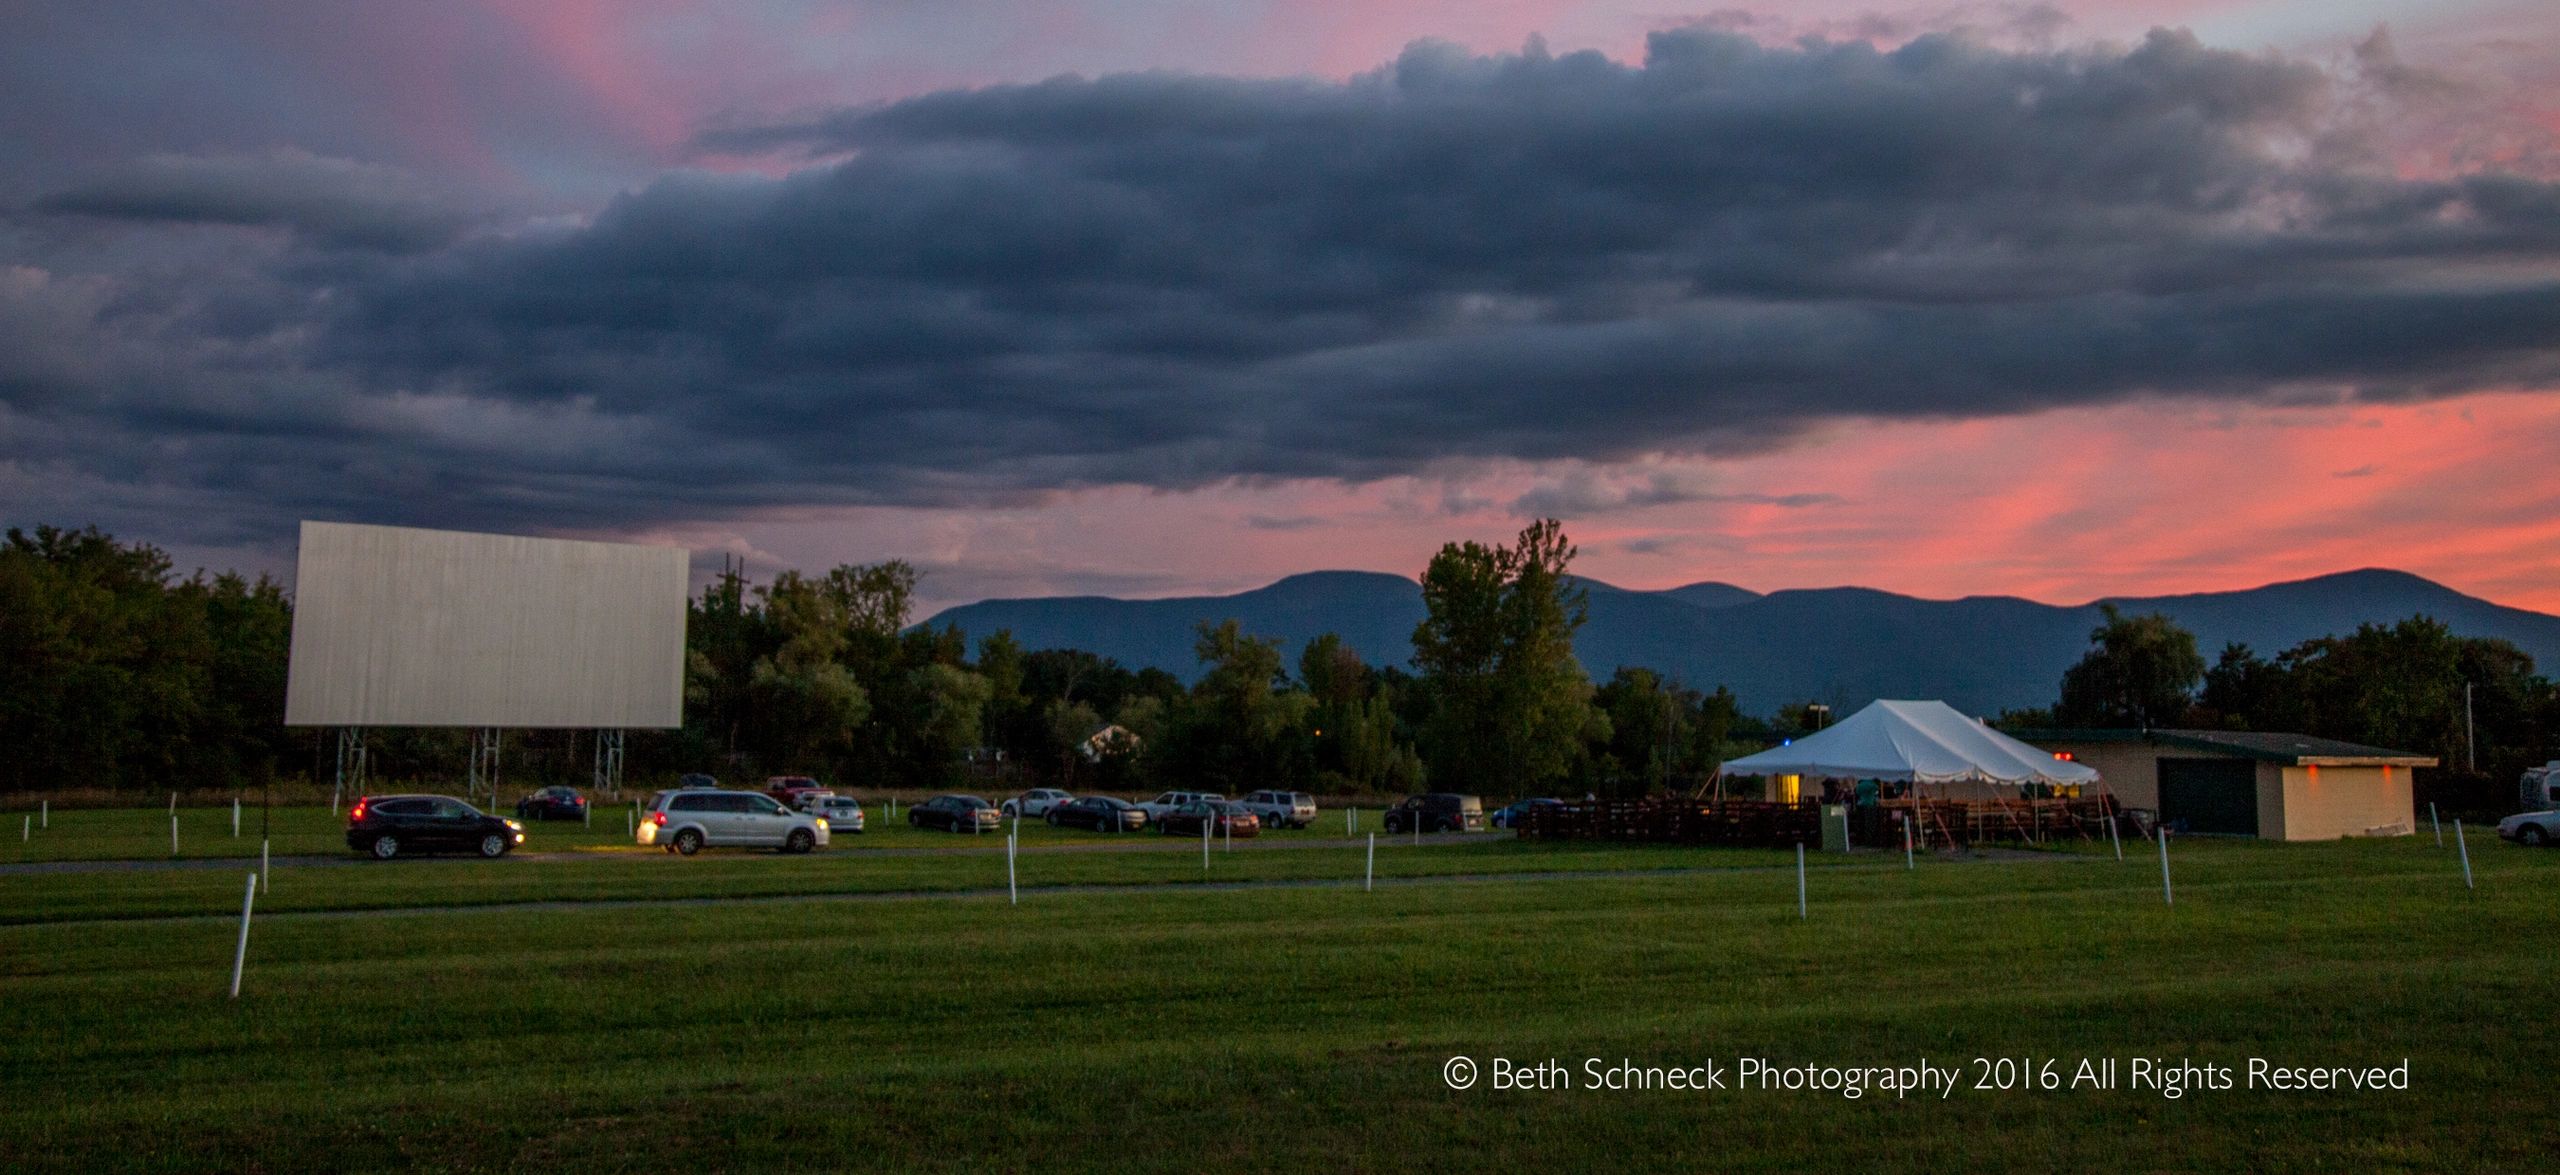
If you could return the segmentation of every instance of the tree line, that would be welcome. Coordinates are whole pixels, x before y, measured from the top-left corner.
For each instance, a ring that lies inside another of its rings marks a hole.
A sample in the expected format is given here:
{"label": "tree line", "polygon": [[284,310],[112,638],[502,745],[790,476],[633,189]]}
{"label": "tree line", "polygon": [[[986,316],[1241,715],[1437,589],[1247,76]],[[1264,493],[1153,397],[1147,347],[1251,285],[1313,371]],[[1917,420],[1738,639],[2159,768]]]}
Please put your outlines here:
{"label": "tree line", "polygon": [[2056,703],[2048,709],[2005,713],[2000,722],[2010,727],[2171,728],[2299,733],[2436,756],[2446,773],[2511,783],[2523,769],[2548,759],[2560,737],[2560,689],[2536,671],[2531,657],[2508,640],[2457,635],[2443,622],[2420,614],[2389,624],[2365,623],[2351,633],[2314,638],[2268,656],[2242,643],[2227,643],[2209,664],[2194,635],[2163,614],[2127,615],[2106,605],[2085,656],[2064,674]]}
{"label": "tree line", "polygon": [[[979,636],[911,621],[919,573],[903,561],[780,573],[759,584],[728,568],[688,603],[684,727],[629,735],[625,775],[637,783],[702,771],[731,783],[803,773],[849,788],[1059,787],[1128,791],[1187,785],[1238,793],[1263,787],[1374,796],[1445,787],[1499,798],[1550,792],[1618,797],[1698,788],[1721,761],[1813,728],[1818,707],[1793,704],[1768,717],[1743,714],[1729,689],[1703,690],[1636,666],[1594,683],[1572,654],[1588,603],[1568,572],[1576,550],[1555,520],[1537,521],[1508,544],[1448,543],[1420,576],[1426,612],[1407,649],[1362,650],[1329,633],[1295,651],[1232,620],[1197,627],[1193,680],[1072,649],[1027,649],[1005,630]],[[175,573],[165,553],[90,530],[38,527],[0,542],[0,727],[12,751],[0,776],[7,790],[241,788],[276,779],[327,779],[334,763],[327,735],[282,726],[292,600],[271,578]],[[2003,715],[2006,725],[2195,727],[2292,731],[2425,752],[2505,778],[2547,753],[2560,729],[2560,696],[2512,643],[2459,636],[2425,616],[2305,642],[2269,657],[2235,644],[2207,665],[2191,635],[2164,616],[2124,616],[2109,607],[2086,656],[2064,674],[2055,706]],[[369,730],[370,771],[378,781],[450,781],[466,757],[463,730]],[[510,732],[503,777],[512,785],[583,780],[593,754],[583,732]]]}

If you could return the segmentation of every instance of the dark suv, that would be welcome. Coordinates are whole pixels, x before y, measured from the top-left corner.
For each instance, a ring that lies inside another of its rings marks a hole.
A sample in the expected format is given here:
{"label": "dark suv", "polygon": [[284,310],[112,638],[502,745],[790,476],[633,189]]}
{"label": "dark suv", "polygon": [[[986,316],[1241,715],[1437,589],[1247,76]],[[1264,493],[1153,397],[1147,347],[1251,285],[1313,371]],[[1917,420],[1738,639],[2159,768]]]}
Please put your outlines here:
{"label": "dark suv", "polygon": [[1447,793],[1431,793],[1410,797],[1386,813],[1384,820],[1386,832],[1399,833],[1414,831],[1418,821],[1420,832],[1461,831],[1481,831],[1486,827],[1480,797]]}
{"label": "dark suv", "polygon": [[459,799],[431,795],[362,796],[350,810],[346,841],[349,847],[384,860],[405,854],[445,851],[473,851],[486,858],[500,858],[525,840],[519,822],[487,815]]}

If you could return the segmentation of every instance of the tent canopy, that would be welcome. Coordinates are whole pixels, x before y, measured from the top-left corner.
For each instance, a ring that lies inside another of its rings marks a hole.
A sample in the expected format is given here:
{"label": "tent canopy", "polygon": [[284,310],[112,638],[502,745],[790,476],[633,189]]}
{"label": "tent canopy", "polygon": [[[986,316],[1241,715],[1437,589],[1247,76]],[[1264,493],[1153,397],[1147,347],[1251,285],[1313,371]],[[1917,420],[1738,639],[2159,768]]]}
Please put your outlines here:
{"label": "tent canopy", "polygon": [[1967,782],[2005,785],[2093,783],[2098,778],[2096,770],[2075,762],[2064,761],[1965,716],[1940,701],[1878,700],[1830,727],[1786,745],[1722,764],[1727,774],[1764,776],[1795,775],[1822,778],[1944,783]]}

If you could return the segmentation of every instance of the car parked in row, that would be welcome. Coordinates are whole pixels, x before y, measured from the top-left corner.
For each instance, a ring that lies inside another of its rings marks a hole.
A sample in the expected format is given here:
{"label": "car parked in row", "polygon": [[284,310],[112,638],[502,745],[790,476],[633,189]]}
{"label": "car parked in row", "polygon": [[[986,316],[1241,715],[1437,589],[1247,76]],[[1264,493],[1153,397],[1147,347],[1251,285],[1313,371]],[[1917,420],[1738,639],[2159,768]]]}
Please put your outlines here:
{"label": "car parked in row", "polygon": [[585,821],[588,817],[588,800],[574,788],[563,786],[552,786],[540,789],[521,798],[514,806],[518,820],[539,821],[559,819]]}
{"label": "car parked in row", "polygon": [[1042,818],[1052,810],[1077,798],[1063,790],[1048,788],[1036,788],[1024,792],[1012,799],[1006,800],[1001,807],[1002,814],[1007,817]]}
{"label": "car parked in row", "polygon": [[979,797],[966,795],[941,795],[908,809],[908,823],[915,828],[938,828],[957,833],[993,832],[1000,829],[1003,819],[1001,811],[994,805]]}
{"label": "car parked in row", "polygon": [[750,792],[703,789],[677,789],[656,794],[636,833],[638,843],[689,856],[707,847],[771,847],[787,853],[805,853],[829,843],[830,829],[825,818],[792,810],[767,795]]}
{"label": "car parked in row", "polygon": [[861,803],[856,798],[828,793],[810,800],[802,809],[825,820],[831,833],[864,833],[867,826]]}
{"label": "car parked in row", "polygon": [[1149,823],[1148,814],[1137,805],[1109,796],[1084,796],[1051,808],[1045,815],[1046,822],[1054,826],[1087,828],[1097,831],[1140,831]]}
{"label": "car parked in row", "polygon": [[1521,827],[1533,810],[1565,807],[1564,801],[1554,798],[1540,797],[1516,801],[1492,813],[1488,819],[1491,827],[1508,829]]}
{"label": "car parked in row", "polygon": [[346,840],[349,847],[382,860],[420,853],[473,851],[485,858],[500,858],[525,841],[521,823],[488,815],[462,800],[440,795],[361,796],[350,809]]}
{"label": "car parked in row", "polygon": [[1279,828],[1305,828],[1311,825],[1318,815],[1318,808],[1312,796],[1306,793],[1283,790],[1259,790],[1249,794],[1240,801],[1246,810],[1258,817],[1264,827]]}
{"label": "car parked in row", "polygon": [[2502,819],[2495,830],[2501,840],[2510,840],[2527,847],[2538,847],[2560,843],[2560,810],[2518,813]]}
{"label": "car parked in row", "polygon": [[1159,823],[1175,810],[1187,804],[1202,801],[1225,801],[1222,793],[1176,790],[1163,792],[1150,800],[1141,802],[1135,806],[1146,812],[1150,822]]}
{"label": "car parked in row", "polygon": [[765,793],[787,807],[806,810],[805,801],[816,796],[833,793],[814,779],[804,775],[769,776],[765,782]]}
{"label": "car parked in row", "polygon": [[1480,797],[1450,793],[1430,793],[1409,797],[1384,815],[1385,830],[1390,833],[1421,832],[1480,831],[1486,827]]}
{"label": "car parked in row", "polygon": [[1154,822],[1159,832],[1168,835],[1201,835],[1205,826],[1211,834],[1239,838],[1250,838],[1258,835],[1261,825],[1259,818],[1238,803],[1219,799],[1204,799],[1182,804]]}

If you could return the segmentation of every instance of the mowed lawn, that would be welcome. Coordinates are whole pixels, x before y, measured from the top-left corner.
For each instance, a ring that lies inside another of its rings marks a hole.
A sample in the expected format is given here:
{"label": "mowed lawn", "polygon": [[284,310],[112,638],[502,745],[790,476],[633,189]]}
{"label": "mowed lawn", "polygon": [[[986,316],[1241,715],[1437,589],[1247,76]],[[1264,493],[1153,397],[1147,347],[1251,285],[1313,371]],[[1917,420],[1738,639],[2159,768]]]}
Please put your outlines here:
{"label": "mowed lawn", "polygon": [[[1834,1170],[1838,1169],[2513,1170],[2549,1161],[2549,1012],[2560,995],[2548,930],[2560,855],[2472,841],[2479,890],[2466,892],[2454,853],[2425,838],[2327,845],[2177,842],[2177,906],[2163,907],[2151,849],[1902,866],[1873,856],[1811,872],[1811,918],[1797,920],[1794,871],[1764,854],[1477,843],[1403,850],[1509,878],[1380,886],[1206,889],[1151,875],[1132,888],[879,899],[279,915],[256,923],[243,998],[225,999],[241,877],[222,870],[234,918],[64,921],[62,885],[139,877],[0,877],[16,925],[0,927],[0,1162],[21,1170],[478,1168],[669,1169],[837,1168]],[[1776,1091],[1451,1090],[1441,1067],[1453,1055],[1492,1058],[1697,1065],[1754,1055],[1787,1064],[1943,1064],[1967,1083],[1945,1101]],[[2410,1067],[2407,1092],[1974,1091],[1974,1056],[2134,1059]],[[687,867],[890,868],[913,857],[452,863],[280,871],[276,893],[389,885],[399,905],[469,902],[470,878],[651,868],[638,891]],[[1542,862],[1658,871],[1673,857],[1689,868],[1627,877],[1533,875]],[[1159,869],[1175,854],[1059,854],[1100,868]],[[1247,860],[1345,870],[1337,852],[1236,853]],[[921,858],[983,871],[986,857]]]}

